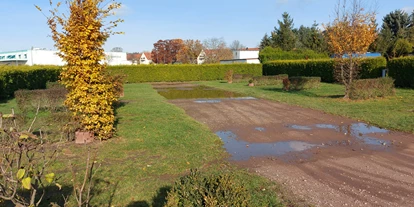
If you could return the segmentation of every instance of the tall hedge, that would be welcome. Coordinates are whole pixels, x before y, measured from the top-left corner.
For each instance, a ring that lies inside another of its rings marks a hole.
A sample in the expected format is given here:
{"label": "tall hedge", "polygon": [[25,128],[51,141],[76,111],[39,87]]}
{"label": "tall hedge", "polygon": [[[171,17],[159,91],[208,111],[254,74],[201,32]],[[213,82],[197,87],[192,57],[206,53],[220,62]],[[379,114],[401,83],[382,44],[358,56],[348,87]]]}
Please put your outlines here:
{"label": "tall hedge", "polygon": [[[321,77],[323,83],[324,82],[331,83],[336,81],[334,74],[334,59],[316,59],[314,60],[287,60],[271,61],[263,64],[263,75],[272,75],[287,74],[291,77],[292,76],[304,76],[313,77],[311,76]],[[386,59],[382,57],[378,57],[376,58],[362,58],[360,66],[361,68],[359,78],[361,79],[372,78],[376,78],[381,77],[382,69],[386,68]]]}
{"label": "tall hedge", "polygon": [[227,71],[232,70],[234,74],[250,74],[254,76],[258,76],[262,74],[262,65],[258,64],[208,64],[204,65],[146,65],[124,66],[114,66],[108,67],[108,72],[114,75],[120,74],[127,76],[126,81],[130,83],[149,82],[163,82],[186,81],[196,81],[219,80],[223,79]]}
{"label": "tall hedge", "polygon": [[404,58],[399,58],[393,59],[388,62],[389,76],[395,79],[395,85],[399,87],[407,87],[414,88],[414,57],[402,57]]}
{"label": "tall hedge", "polygon": [[263,75],[267,76],[271,75],[288,74],[289,77],[296,76],[301,76],[314,77],[312,76],[321,77],[322,82],[327,82],[331,83],[335,80],[333,76],[334,63],[332,59],[319,59],[317,60],[289,60],[271,61],[263,64]]}
{"label": "tall hedge", "polygon": [[60,67],[56,66],[0,66],[0,99],[8,98],[13,96],[14,92],[20,89],[30,89],[28,90],[37,89],[42,89],[46,88],[46,82],[51,81],[57,81],[59,76],[60,71]]}
{"label": "tall hedge", "polygon": [[322,59],[329,58],[329,55],[325,53],[318,53],[312,50],[306,49],[300,49],[289,51],[285,51],[279,48],[267,47],[260,51],[259,56],[261,63],[265,63],[269,61],[282,60],[296,60],[317,59]]}

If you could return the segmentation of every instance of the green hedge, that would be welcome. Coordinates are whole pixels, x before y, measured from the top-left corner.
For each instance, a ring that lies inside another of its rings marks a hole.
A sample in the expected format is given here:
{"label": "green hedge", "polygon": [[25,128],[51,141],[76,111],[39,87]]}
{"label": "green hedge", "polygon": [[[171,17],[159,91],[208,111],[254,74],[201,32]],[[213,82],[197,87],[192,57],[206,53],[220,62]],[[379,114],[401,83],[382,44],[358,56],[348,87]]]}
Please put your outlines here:
{"label": "green hedge", "polygon": [[20,89],[27,89],[31,90],[36,89],[42,89],[46,88],[46,83],[49,81],[57,81],[60,71],[60,67],[56,66],[0,66],[0,99],[8,98],[13,96],[14,92]]}
{"label": "green hedge", "polygon": [[273,85],[283,84],[282,83],[283,79],[288,78],[288,75],[284,74],[279,74],[281,75],[269,76],[261,76],[253,77],[253,82],[255,86]]}
{"label": "green hedge", "polygon": [[395,94],[394,85],[394,81],[392,78],[386,77],[387,78],[365,79],[364,79],[353,81],[350,87],[350,93],[349,95],[350,99],[355,100],[361,100],[373,98],[391,96]]}
{"label": "green hedge", "polygon": [[414,57],[405,57],[401,58],[393,59],[388,62],[388,66],[389,72],[388,71],[389,76],[395,79],[395,85],[399,87],[409,87],[414,88]]}
{"label": "green hedge", "polygon": [[260,51],[259,56],[261,63],[265,63],[269,61],[280,60],[297,60],[316,59],[320,59],[329,58],[328,54],[322,53],[318,53],[312,50],[304,49],[300,49],[289,51],[283,51],[282,49],[278,48],[267,47]]}
{"label": "green hedge", "polygon": [[271,75],[288,74],[289,77],[300,76],[306,76],[310,77],[313,76],[317,77],[321,77],[322,81],[331,83],[335,80],[333,76],[334,63],[332,59],[319,59],[317,60],[287,60],[273,61],[263,64],[263,75],[267,76]]}
{"label": "green hedge", "polygon": [[232,80],[234,84],[235,83],[247,82],[254,77],[252,74],[233,74]]}
{"label": "green hedge", "polygon": [[[334,75],[334,59],[317,59],[315,60],[287,60],[271,61],[263,64],[263,75],[271,75],[288,74],[289,77],[296,76],[321,77],[322,82],[332,83],[336,81]],[[386,59],[382,57],[376,58],[365,58],[361,60],[361,65],[360,78],[376,78],[381,77],[381,73],[382,69],[386,68]]]}
{"label": "green hedge", "polygon": [[234,74],[252,74],[250,75],[258,76],[262,74],[262,65],[258,64],[208,64],[204,65],[149,65],[127,66],[112,66],[108,68],[111,75],[112,74],[122,74],[127,75],[126,81],[130,83],[149,82],[163,82],[186,81],[198,81],[219,80],[223,80],[226,72],[232,69]]}
{"label": "green hedge", "polygon": [[290,77],[288,78],[289,82],[286,82],[286,80],[283,81],[285,91],[286,90],[304,90],[308,89],[319,88],[321,80],[321,78],[319,77],[304,77],[301,76],[297,77]]}

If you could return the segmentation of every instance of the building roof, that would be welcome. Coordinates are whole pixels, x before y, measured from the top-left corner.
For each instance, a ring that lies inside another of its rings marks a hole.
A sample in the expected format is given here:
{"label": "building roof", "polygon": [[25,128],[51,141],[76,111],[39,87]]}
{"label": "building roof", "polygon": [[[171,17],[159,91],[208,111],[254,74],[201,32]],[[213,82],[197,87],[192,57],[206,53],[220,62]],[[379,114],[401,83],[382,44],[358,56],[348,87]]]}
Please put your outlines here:
{"label": "building roof", "polygon": [[151,52],[145,52],[143,53],[147,59],[151,61],[152,60],[152,56]]}
{"label": "building roof", "polygon": [[127,53],[127,60],[136,60],[140,59],[140,58],[142,54],[140,53]]}
{"label": "building roof", "polygon": [[246,47],[246,48],[238,49],[235,51],[260,51],[260,48],[251,48]]}

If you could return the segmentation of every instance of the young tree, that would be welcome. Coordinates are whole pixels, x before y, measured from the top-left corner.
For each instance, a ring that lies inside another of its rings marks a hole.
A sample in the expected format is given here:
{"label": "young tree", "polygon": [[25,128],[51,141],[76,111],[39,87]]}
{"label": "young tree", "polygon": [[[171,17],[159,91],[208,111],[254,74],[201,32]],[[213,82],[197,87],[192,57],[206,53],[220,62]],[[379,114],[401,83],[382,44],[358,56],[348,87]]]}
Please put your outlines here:
{"label": "young tree", "polygon": [[278,22],[279,28],[275,27],[275,29],[272,33],[271,38],[275,45],[283,49],[284,50],[289,51],[295,48],[296,38],[296,36],[293,31],[293,20],[287,12],[282,13],[283,20],[282,21],[278,20]]}
{"label": "young tree", "polygon": [[204,49],[206,55],[205,59],[205,63],[218,63],[221,61],[219,60],[233,59],[233,54],[231,50],[226,46],[226,43],[223,38],[211,38],[203,41]]}
{"label": "young tree", "polygon": [[177,57],[178,61],[183,63],[186,64],[197,64],[197,59],[203,49],[203,47],[202,43],[198,40],[195,40],[189,39],[184,41],[183,46],[179,52],[178,51]]}
{"label": "young tree", "polygon": [[179,39],[171,39],[167,40],[159,40],[158,42],[154,43],[154,48],[151,53],[152,58],[153,62],[158,63],[165,64],[169,64],[177,62],[177,55],[183,46],[183,40]]}
{"label": "young tree", "polygon": [[[47,22],[51,30],[55,46],[59,51],[58,55],[66,62],[60,75],[60,80],[68,90],[67,98],[64,103],[72,113],[75,118],[81,123],[82,129],[93,133],[101,139],[107,139],[111,137],[114,130],[114,118],[113,102],[117,99],[112,80],[105,73],[106,64],[102,62],[105,58],[103,47],[106,40],[113,34],[119,33],[111,30],[124,20],[117,19],[109,22],[106,28],[104,20],[113,14],[114,10],[120,8],[121,4],[111,0],[106,5],[104,0],[65,0],[70,12],[66,15],[58,12],[61,2],[57,3],[55,8],[50,10],[51,16],[47,18]],[[42,9],[36,6],[40,11]]]}
{"label": "young tree", "polygon": [[376,31],[375,12],[365,11],[361,4],[362,4],[361,0],[352,0],[350,5],[345,1],[338,0],[338,6],[336,10],[336,17],[334,21],[326,26],[326,35],[328,39],[329,48],[334,55],[335,53],[336,71],[336,78],[345,85],[345,99],[349,99],[350,86],[354,79],[357,77],[359,70],[360,55],[366,53],[370,45],[375,39],[377,35]]}

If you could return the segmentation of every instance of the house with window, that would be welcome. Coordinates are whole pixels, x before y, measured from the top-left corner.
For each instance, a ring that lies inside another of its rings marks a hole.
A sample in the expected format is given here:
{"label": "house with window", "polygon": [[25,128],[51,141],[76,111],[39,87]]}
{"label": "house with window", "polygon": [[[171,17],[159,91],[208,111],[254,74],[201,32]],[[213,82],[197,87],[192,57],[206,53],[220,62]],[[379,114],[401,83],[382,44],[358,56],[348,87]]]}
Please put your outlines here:
{"label": "house with window", "polygon": [[142,54],[140,53],[127,53],[127,61],[131,62],[131,64],[136,65],[140,63],[140,59]]}
{"label": "house with window", "polygon": [[141,54],[140,60],[140,64],[149,64],[153,63],[152,59],[151,52],[145,52]]}
{"label": "house with window", "polygon": [[229,60],[222,60],[221,59],[220,64],[224,64],[243,63],[256,64],[260,64],[259,56],[260,48],[242,48],[244,49],[233,50],[233,59]]}

